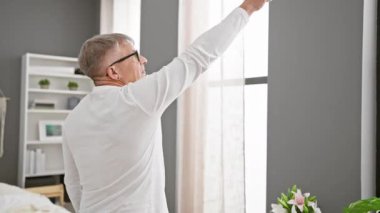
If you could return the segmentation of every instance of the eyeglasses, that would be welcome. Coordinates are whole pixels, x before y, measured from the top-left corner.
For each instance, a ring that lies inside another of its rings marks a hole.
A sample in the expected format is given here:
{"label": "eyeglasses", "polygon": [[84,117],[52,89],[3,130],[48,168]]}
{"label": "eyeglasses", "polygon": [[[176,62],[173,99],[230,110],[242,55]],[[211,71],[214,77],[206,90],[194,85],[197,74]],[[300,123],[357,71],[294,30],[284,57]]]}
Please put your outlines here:
{"label": "eyeglasses", "polygon": [[140,62],[139,54],[137,50],[132,53],[128,55],[117,60],[108,66],[111,66],[115,64],[119,63],[133,56],[136,56],[139,62]]}

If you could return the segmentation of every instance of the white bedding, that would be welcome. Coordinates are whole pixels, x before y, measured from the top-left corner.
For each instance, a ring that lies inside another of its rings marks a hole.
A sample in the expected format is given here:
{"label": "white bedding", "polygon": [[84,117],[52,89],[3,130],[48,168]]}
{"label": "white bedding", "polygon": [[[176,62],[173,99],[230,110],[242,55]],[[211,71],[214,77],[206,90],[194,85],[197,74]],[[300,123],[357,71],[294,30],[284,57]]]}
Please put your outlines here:
{"label": "white bedding", "polygon": [[68,213],[70,212],[61,207],[55,205],[51,203],[49,199],[41,195],[26,191],[18,187],[9,185],[8,184],[0,183],[0,213],[43,213]]}

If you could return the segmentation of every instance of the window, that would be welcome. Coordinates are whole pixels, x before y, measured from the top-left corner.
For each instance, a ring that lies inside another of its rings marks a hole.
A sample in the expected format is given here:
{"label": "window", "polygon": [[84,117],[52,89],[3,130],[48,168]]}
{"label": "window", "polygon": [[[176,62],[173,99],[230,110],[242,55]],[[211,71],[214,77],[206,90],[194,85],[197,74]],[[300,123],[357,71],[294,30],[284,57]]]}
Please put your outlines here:
{"label": "window", "polygon": [[267,101],[268,89],[267,85],[268,67],[268,30],[269,8],[267,3],[263,9],[252,15],[251,20],[245,30],[244,35],[244,65],[245,87],[244,91],[245,109],[244,121],[245,135],[245,166],[246,200],[246,213],[266,212],[266,202],[267,144]]}
{"label": "window", "polygon": [[[268,89],[267,85],[268,69],[268,28],[269,8],[267,3],[262,9],[251,16],[250,21],[245,28],[243,33],[236,39],[228,50],[223,54],[223,58],[217,61],[209,68],[208,75],[210,89],[209,100],[209,120],[214,122],[209,130],[210,134],[208,141],[211,147],[216,147],[211,143],[220,137],[224,140],[230,140],[231,133],[225,134],[225,131],[235,131],[234,140],[238,141],[241,139],[236,135],[242,134],[240,130],[244,130],[244,137],[245,175],[246,213],[266,212],[267,137],[267,101]],[[212,18],[231,10],[236,6],[236,2],[223,1],[222,12],[214,8],[211,14]],[[244,78],[244,86],[242,86],[241,78]],[[239,114],[243,107],[244,115]],[[217,126],[222,122],[222,127]],[[217,93],[223,93],[219,97]],[[221,105],[221,109],[217,107]]]}

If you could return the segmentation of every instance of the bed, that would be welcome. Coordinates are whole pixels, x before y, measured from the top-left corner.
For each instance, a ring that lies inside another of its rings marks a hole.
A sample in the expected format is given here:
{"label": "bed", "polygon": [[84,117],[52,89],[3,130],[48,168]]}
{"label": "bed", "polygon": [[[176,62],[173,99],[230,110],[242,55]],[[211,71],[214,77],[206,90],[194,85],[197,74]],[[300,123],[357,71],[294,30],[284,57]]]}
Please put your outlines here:
{"label": "bed", "polygon": [[27,191],[18,187],[3,183],[0,183],[0,212],[3,213],[33,213],[71,213],[63,208],[57,205],[55,205],[46,197],[39,194]]}

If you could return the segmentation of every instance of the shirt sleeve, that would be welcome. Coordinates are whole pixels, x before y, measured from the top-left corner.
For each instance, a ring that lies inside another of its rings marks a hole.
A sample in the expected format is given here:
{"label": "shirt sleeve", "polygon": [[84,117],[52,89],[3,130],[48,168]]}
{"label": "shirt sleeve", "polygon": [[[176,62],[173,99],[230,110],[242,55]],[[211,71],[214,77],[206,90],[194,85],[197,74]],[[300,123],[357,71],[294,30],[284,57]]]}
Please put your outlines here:
{"label": "shirt sleeve", "polygon": [[75,163],[69,148],[65,142],[63,142],[62,147],[63,145],[63,150],[64,168],[65,172],[64,181],[66,188],[68,194],[71,202],[76,212],[78,212],[79,211],[82,192],[79,176],[78,170]]}
{"label": "shirt sleeve", "polygon": [[122,88],[125,98],[135,103],[144,111],[149,114],[161,113],[186,89],[208,68],[210,64],[222,54],[228,47],[241,30],[248,22],[249,16],[245,10],[241,8],[235,8],[223,21],[206,32],[199,37],[181,54],[172,61],[157,72],[135,82],[127,85]]}

